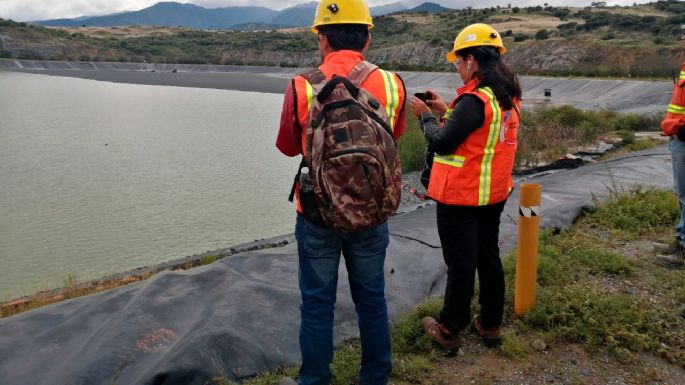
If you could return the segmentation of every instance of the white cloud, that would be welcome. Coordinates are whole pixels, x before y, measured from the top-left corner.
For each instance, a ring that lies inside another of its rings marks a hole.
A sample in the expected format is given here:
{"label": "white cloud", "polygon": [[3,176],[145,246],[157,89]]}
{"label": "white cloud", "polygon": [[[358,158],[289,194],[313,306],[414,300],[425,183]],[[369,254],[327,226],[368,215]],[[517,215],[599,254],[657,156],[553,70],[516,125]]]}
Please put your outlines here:
{"label": "white cloud", "polygon": [[67,1],[61,0],[0,0],[0,17],[22,21],[43,19],[62,18],[70,18],[82,16],[96,15],[100,15],[124,11],[129,11],[141,9],[149,6],[155,4],[158,0],[119,0],[115,2],[108,0],[71,0]]}
{"label": "white cloud", "polygon": [[[106,0],[0,0],[0,18],[9,18],[19,21],[37,20],[57,18],[72,18],[81,16],[102,15],[118,12],[138,10],[152,5],[162,0],[120,0],[116,1]],[[209,8],[237,6],[264,6],[278,10],[297,4],[307,2],[312,0],[178,0],[178,2],[192,3]],[[591,0],[482,0],[476,4],[479,7],[494,6],[498,5],[505,6],[509,3],[515,6],[542,5],[546,2],[551,5],[582,6],[590,5]],[[462,8],[475,5],[472,0],[366,0],[370,7],[399,1],[409,7],[428,1],[436,2],[451,8]],[[618,4],[623,5],[632,4],[634,0],[608,0],[609,5]],[[646,2],[642,0],[638,2]]]}

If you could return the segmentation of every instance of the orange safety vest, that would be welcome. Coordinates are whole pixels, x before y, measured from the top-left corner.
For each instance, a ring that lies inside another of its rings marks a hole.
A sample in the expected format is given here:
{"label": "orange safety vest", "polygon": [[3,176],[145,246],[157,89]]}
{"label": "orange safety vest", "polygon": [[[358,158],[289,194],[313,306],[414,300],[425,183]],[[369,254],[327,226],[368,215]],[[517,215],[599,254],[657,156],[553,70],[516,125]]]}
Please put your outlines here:
{"label": "orange safety vest", "polygon": [[685,124],[685,62],[682,62],[680,70],[679,78],[674,86],[673,91],[672,98],[665,116],[661,124],[661,130],[663,135],[668,136],[676,134],[679,128]]}
{"label": "orange safety vest", "polygon": [[[458,90],[458,96],[452,104],[452,108],[462,95],[469,94],[476,96],[484,102],[484,123],[466,138],[451,155],[435,155],[427,194],[434,200],[444,204],[467,206],[482,206],[502,202],[507,198],[513,188],[512,172],[516,148],[517,132],[519,124],[519,114],[515,109],[503,111],[490,87],[476,88],[477,80],[473,80]],[[519,101],[515,99],[515,104],[519,110]]]}
{"label": "orange safety vest", "polygon": [[[393,132],[402,112],[405,96],[404,84],[399,76],[391,72],[378,69],[371,73],[360,86],[372,94],[385,109],[388,118],[390,127]],[[306,155],[306,128],[310,120],[309,112],[311,104],[315,95],[311,84],[302,76],[298,75],[294,78],[295,106],[295,115],[302,129],[301,137],[302,153]],[[345,76],[363,59],[362,54],[356,51],[343,50],[330,53],[319,67],[328,80],[336,74],[340,75],[342,69],[346,70]],[[299,200],[299,183],[296,190],[297,204],[297,211],[302,212]]]}

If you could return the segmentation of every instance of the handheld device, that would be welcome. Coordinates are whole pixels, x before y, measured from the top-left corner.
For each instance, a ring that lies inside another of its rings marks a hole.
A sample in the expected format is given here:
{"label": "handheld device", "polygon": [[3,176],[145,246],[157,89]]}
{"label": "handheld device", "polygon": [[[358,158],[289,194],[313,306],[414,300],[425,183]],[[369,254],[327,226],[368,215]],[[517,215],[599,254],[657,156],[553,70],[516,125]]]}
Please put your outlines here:
{"label": "handheld device", "polygon": [[414,96],[421,100],[425,102],[432,99],[431,95],[427,93],[423,92],[418,92],[420,93],[415,93]]}

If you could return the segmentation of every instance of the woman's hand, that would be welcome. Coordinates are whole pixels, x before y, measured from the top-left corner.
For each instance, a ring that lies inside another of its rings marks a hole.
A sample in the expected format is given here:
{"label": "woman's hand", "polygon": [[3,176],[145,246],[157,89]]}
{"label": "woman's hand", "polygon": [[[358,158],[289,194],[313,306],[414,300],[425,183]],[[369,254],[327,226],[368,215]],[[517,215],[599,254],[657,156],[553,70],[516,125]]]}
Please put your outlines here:
{"label": "woman's hand", "polygon": [[448,108],[446,103],[442,97],[433,90],[427,90],[426,93],[430,95],[431,99],[427,100],[426,104],[436,116],[441,117],[446,113]]}
{"label": "woman's hand", "polygon": [[413,113],[417,118],[421,116],[422,113],[427,113],[431,112],[430,108],[421,100],[415,96],[412,96],[410,100],[410,107]]}

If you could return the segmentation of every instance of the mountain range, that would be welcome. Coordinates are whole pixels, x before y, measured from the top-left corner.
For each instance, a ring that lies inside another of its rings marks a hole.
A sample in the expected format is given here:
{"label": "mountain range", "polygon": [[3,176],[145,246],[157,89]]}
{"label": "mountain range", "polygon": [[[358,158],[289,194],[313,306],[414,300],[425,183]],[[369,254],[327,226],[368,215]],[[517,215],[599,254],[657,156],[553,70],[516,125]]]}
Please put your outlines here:
{"label": "mountain range", "polygon": [[[316,12],[317,2],[312,1],[277,11],[264,7],[249,6],[217,8],[208,9],[197,5],[174,2],[161,2],[142,10],[90,17],[84,16],[71,19],[56,19],[31,22],[36,25],[63,27],[98,26],[106,27],[128,25],[147,25],[173,27],[182,27],[198,29],[231,29],[237,26],[250,26],[249,29],[257,29],[261,26],[278,27],[310,26]],[[401,11],[426,11],[432,13],[439,12],[446,9],[435,3],[424,3],[410,10],[400,2],[370,8],[373,17]]]}

